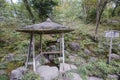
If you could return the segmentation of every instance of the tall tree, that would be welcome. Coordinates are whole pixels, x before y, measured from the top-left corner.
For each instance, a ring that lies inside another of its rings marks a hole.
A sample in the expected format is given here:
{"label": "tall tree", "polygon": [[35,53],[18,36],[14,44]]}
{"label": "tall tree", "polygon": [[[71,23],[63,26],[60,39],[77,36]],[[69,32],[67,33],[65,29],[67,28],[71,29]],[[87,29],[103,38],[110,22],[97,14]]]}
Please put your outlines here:
{"label": "tall tree", "polygon": [[97,39],[98,35],[98,30],[101,18],[103,12],[107,4],[110,0],[98,0],[97,12],[96,17],[96,24],[95,35],[95,39]]}
{"label": "tall tree", "polygon": [[32,19],[32,22],[35,23],[35,18],[33,14],[29,4],[28,1],[29,0],[23,0],[24,4],[30,15]]}
{"label": "tall tree", "polygon": [[37,13],[38,11],[39,17],[40,19],[44,20],[44,18],[49,17],[50,17],[51,14],[54,7],[55,6],[57,5],[57,1],[49,0],[31,0],[31,2],[33,6],[33,8],[34,8]]}

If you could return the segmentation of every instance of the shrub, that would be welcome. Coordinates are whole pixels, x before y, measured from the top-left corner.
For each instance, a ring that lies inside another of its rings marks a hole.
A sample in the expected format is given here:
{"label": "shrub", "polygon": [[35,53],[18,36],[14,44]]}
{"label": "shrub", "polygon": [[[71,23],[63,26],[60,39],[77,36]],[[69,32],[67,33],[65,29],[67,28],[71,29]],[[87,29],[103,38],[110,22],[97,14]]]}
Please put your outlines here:
{"label": "shrub", "polygon": [[27,72],[23,77],[22,80],[41,80],[39,75],[38,75],[31,71]]}
{"label": "shrub", "polygon": [[0,75],[0,80],[9,80],[8,75],[2,74],[4,75]]}

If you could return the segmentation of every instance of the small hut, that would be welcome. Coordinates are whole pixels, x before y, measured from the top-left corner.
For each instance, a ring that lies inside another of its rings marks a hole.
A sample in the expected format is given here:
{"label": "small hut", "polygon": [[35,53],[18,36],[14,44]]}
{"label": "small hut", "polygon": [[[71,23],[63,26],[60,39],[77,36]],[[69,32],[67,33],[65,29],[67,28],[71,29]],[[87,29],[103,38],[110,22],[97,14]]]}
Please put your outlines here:
{"label": "small hut", "polygon": [[[30,41],[29,46],[28,53],[26,61],[26,69],[28,66],[28,64],[31,53],[33,57],[32,61],[33,59],[33,64],[32,62],[33,67],[33,71],[36,71],[36,67],[35,62],[36,64],[35,59],[35,40],[34,35],[36,34],[40,35],[40,54],[53,54],[58,53],[58,54],[62,53],[63,63],[65,62],[64,46],[64,33],[67,33],[73,31],[74,29],[69,28],[54,22],[53,22],[48,18],[46,21],[41,23],[37,24],[30,25],[23,28],[18,29],[15,31],[29,33],[30,35]],[[44,35],[45,34],[57,34],[61,35],[60,43],[61,47],[60,45],[60,51],[48,52],[43,52],[42,49],[42,35]]]}

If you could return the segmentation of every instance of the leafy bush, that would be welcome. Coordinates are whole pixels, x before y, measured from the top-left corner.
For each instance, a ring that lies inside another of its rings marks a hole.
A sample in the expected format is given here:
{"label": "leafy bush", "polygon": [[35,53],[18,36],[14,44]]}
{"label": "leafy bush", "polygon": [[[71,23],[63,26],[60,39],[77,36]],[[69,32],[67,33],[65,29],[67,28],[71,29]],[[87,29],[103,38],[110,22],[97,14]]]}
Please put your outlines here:
{"label": "leafy bush", "polygon": [[8,75],[7,75],[3,74],[5,75],[0,75],[0,80],[9,80]]}
{"label": "leafy bush", "polygon": [[27,72],[23,77],[22,80],[41,80],[39,75],[38,75],[31,71]]}
{"label": "leafy bush", "polygon": [[111,62],[110,66],[109,64],[106,64],[106,62],[102,60],[99,61],[91,63],[89,63],[85,65],[79,67],[78,72],[79,74],[83,74],[83,72],[85,77],[86,75],[89,76],[95,76],[100,77],[104,79],[106,79],[108,74],[119,74],[120,70],[120,66],[119,62],[114,62],[116,61]]}

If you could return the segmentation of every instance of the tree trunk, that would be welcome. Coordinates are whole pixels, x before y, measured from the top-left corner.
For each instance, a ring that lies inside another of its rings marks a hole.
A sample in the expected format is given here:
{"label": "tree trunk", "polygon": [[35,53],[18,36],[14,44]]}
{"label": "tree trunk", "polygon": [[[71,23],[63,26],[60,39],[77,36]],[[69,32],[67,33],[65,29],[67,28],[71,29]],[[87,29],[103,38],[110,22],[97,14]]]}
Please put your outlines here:
{"label": "tree trunk", "polygon": [[35,18],[29,5],[27,0],[23,0],[24,4],[30,15],[32,19],[33,25],[35,22]]}
{"label": "tree trunk", "polygon": [[87,21],[87,15],[86,6],[84,0],[81,2],[83,2],[83,6],[84,16],[84,23],[88,22]]}
{"label": "tree trunk", "polygon": [[112,12],[112,17],[115,16],[115,12],[118,6],[117,3],[116,5]]}
{"label": "tree trunk", "polygon": [[98,36],[98,30],[101,18],[103,12],[105,8],[107,3],[108,3],[108,0],[104,1],[103,5],[101,1],[102,0],[98,0],[98,4],[96,17],[96,23],[95,36],[95,40],[97,40]]}
{"label": "tree trunk", "polygon": [[14,9],[14,10],[15,13],[13,14],[17,15],[17,11],[13,2],[13,0],[11,0],[11,3]]}

